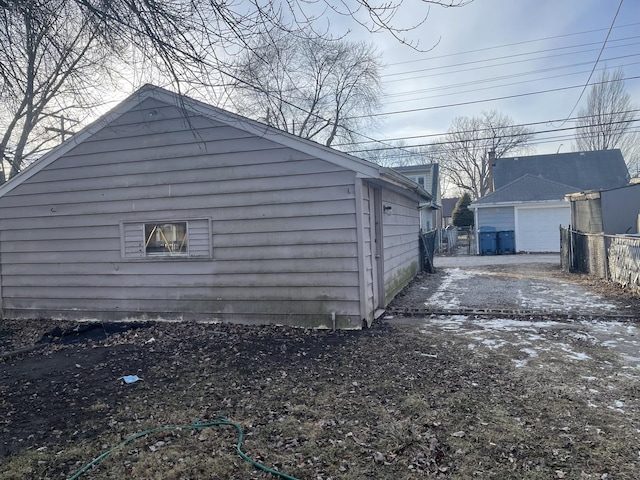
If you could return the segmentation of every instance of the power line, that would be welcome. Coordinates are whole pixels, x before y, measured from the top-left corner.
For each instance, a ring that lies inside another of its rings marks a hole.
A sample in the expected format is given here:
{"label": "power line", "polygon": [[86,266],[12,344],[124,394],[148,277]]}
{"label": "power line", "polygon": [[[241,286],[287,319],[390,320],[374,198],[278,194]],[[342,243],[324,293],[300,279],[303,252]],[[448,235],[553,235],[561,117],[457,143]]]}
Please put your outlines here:
{"label": "power line", "polygon": [[[421,111],[426,111],[470,105],[508,99],[518,98],[542,94],[569,90],[584,87],[581,85],[572,85],[574,86],[569,86],[524,93],[490,98],[486,99],[469,101],[456,103],[402,110],[389,112],[377,113],[349,117],[345,117],[344,120],[377,117],[409,113],[413,113]],[[595,82],[589,85],[595,85],[613,82],[613,79],[608,81],[600,82]],[[622,78],[621,80],[632,80],[639,79],[640,76]]]}
{"label": "power line", "polygon": [[[604,122],[596,124],[581,126],[556,128],[532,132],[511,133],[507,136],[511,137],[517,137],[550,133],[596,127],[597,126],[630,124],[634,122],[640,121],[640,119],[632,119],[610,122]],[[445,141],[412,145],[408,145],[401,147],[406,149],[408,148],[425,147],[451,145],[462,143],[465,140],[451,140],[449,141]],[[355,153],[376,151],[393,150],[399,148],[391,146],[390,147],[355,150],[351,151]],[[480,141],[491,140],[495,138],[495,136],[488,136],[486,137],[474,138],[473,141]],[[479,129],[471,132],[486,131],[490,129]]]}
{"label": "power line", "polygon": [[[442,86],[438,86],[416,90],[408,90],[393,93],[383,94],[383,96],[389,98],[436,91],[471,85],[476,85],[479,83],[485,83],[500,80],[520,77],[559,70],[564,70],[575,67],[579,67],[585,65],[591,65],[592,61],[589,61],[543,68],[493,77],[486,78],[454,84],[449,83]],[[640,53],[630,54],[614,57],[610,57],[604,60],[606,61],[619,60],[640,55]],[[463,73],[469,71],[476,71],[476,69],[471,69],[452,72],[453,73]],[[572,75],[580,73],[587,73],[585,72],[574,72],[564,75]],[[634,65],[635,63],[629,64],[621,64],[620,66]]]}
{"label": "power line", "polygon": [[[454,53],[428,57],[428,58],[412,60],[388,64],[388,66],[392,66],[425,61],[462,55],[497,49],[504,48],[550,40],[599,32],[608,30],[606,28],[597,29],[546,37],[524,41],[516,42],[500,45]],[[620,25],[614,28],[618,29],[640,25],[640,23],[632,23],[630,24]]]}
{"label": "power line", "polygon": [[[388,101],[384,104],[389,105],[410,102],[414,102],[418,100],[426,100],[445,96],[465,94],[466,93],[475,93],[481,91],[502,88],[554,79],[571,76],[580,75],[589,71],[582,71],[558,75],[554,75],[516,82],[512,82],[479,88],[475,88],[472,90],[464,90],[427,96],[421,96],[416,98]],[[478,84],[496,81],[502,78],[511,78],[565,68],[563,67],[554,67],[556,68],[543,69],[521,75],[517,74],[500,77],[496,77],[493,79],[478,80],[477,82],[467,82],[467,84]],[[450,88],[445,86],[431,89],[427,89],[411,92],[407,94],[414,94],[422,92],[444,90]],[[620,67],[640,64],[640,62],[635,62],[620,65]],[[640,56],[640,53],[616,58],[623,58],[631,56]],[[451,87],[454,88],[465,85],[459,84]],[[601,71],[605,71],[604,67]],[[585,62],[589,64],[592,62]]]}
{"label": "power line", "polygon": [[[491,128],[478,128],[480,129],[467,130],[463,130],[448,132],[400,137],[380,139],[373,142],[386,142],[404,140],[410,140],[414,139],[439,137],[453,134],[454,135],[461,135],[478,132],[491,131]],[[550,125],[556,122],[560,121],[560,119],[555,119],[551,120],[515,124],[508,126],[517,128],[522,127],[526,127],[540,125]],[[620,115],[640,112],[640,109],[634,109],[630,110],[612,112],[611,115]],[[336,147],[355,145],[360,145],[370,143],[372,141],[364,141],[360,142],[353,142],[337,144]],[[593,117],[590,115],[571,117],[567,120],[576,121]]]}
{"label": "power line", "polygon": [[[387,74],[379,76],[382,78],[393,76],[405,75],[413,73],[426,72],[451,68],[462,66],[482,64],[483,63],[509,59],[543,53],[578,48],[584,46],[601,45],[600,41],[590,43],[570,46],[558,47],[530,52],[521,53],[465,62],[454,64],[431,67],[427,68]],[[487,68],[495,66],[526,62],[533,60],[545,59],[592,52],[597,51],[601,51],[601,47],[596,49],[591,49],[574,52],[570,52],[553,55],[545,55],[541,57],[537,57],[532,59],[527,59],[498,64],[479,68]],[[618,41],[631,40],[640,38],[640,36],[633,36],[615,40],[613,41]],[[618,45],[610,48],[621,48],[627,46],[632,46],[638,43],[630,43],[632,44]],[[405,79],[400,79],[396,80],[387,80],[384,82],[397,81],[401,81]]]}
{"label": "power line", "polygon": [[[534,146],[573,140],[574,136],[570,134],[563,134],[561,135],[557,135],[535,139],[527,143],[527,146]],[[422,152],[414,150],[409,150],[412,146],[407,146],[402,151],[394,152],[394,158],[421,157],[430,157],[432,158],[436,155],[430,155],[429,152]],[[457,147],[456,146],[447,149],[447,154],[459,152],[464,150],[463,146]],[[635,127],[628,132],[630,133],[640,133],[640,127]],[[588,136],[588,138],[596,138],[597,134]],[[419,148],[421,146],[415,146],[415,148]],[[428,144],[424,146],[430,146]],[[355,155],[355,153],[349,153]]]}
{"label": "power line", "polygon": [[[619,4],[606,36],[601,49],[591,71],[591,72],[577,100],[569,114],[568,117],[572,117],[571,116],[577,107],[590,81],[598,63],[604,50],[619,13],[623,4],[624,0],[620,0]],[[566,121],[561,124],[563,126]]]}

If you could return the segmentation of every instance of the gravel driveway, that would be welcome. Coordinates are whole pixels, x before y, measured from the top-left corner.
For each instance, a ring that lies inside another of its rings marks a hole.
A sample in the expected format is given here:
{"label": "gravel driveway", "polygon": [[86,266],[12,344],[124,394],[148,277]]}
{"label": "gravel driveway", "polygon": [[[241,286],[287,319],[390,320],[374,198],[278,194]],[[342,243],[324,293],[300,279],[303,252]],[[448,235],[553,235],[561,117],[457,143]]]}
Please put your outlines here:
{"label": "gravel driveway", "polygon": [[447,309],[456,308],[509,309],[532,310],[540,312],[573,313],[577,316],[582,315],[606,315],[625,314],[619,305],[562,276],[558,276],[560,267],[558,255],[506,255],[504,256],[475,256],[437,257],[434,263],[436,267],[444,271],[444,275],[438,288],[425,302],[427,306]]}
{"label": "gravel driveway", "polygon": [[[520,345],[520,356],[513,361],[522,366],[530,358],[537,357],[541,351],[556,351],[558,355],[581,358],[581,352],[569,349],[561,339],[556,343],[550,341],[557,332],[560,338],[568,335],[617,353],[634,375],[640,374],[640,332],[636,322],[640,299],[615,289],[611,284],[604,288],[582,276],[565,274],[560,268],[558,255],[475,256],[437,257],[433,260],[437,274],[420,276],[391,304],[391,310],[397,312],[403,309],[425,309],[438,312],[446,311],[448,315],[419,315],[404,317],[396,314],[387,316],[389,323],[406,323],[421,326],[424,333],[434,329],[448,331],[455,335],[469,337],[469,345],[482,344],[497,348],[506,345]],[[465,315],[456,313],[470,309],[496,311],[494,315]],[[499,314],[499,310],[520,312],[524,315]]]}

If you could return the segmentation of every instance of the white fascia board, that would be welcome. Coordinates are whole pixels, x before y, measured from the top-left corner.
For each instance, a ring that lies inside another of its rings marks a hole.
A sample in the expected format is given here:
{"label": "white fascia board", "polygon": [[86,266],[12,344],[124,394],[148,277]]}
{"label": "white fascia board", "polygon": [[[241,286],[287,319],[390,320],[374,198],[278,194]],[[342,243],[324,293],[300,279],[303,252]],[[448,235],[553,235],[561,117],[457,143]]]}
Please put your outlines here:
{"label": "white fascia board", "polygon": [[570,202],[562,200],[564,201],[553,201],[537,202],[533,203],[526,202],[519,204],[513,204],[516,209],[542,208],[552,208],[565,207],[570,208]]}
{"label": "white fascia board", "polygon": [[475,209],[486,208],[507,207],[511,206],[516,207],[521,207],[532,208],[546,206],[563,206],[569,203],[565,200],[542,200],[540,201],[527,201],[505,202],[481,204],[470,204],[469,208]]}

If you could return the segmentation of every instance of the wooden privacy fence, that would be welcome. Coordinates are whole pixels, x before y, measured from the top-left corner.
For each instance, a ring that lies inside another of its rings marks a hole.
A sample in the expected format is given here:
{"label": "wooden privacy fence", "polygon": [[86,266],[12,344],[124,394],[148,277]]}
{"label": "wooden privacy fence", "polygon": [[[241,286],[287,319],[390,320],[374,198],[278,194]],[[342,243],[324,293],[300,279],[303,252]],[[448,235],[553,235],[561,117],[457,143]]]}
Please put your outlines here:
{"label": "wooden privacy fence", "polygon": [[561,245],[561,266],[564,271],[571,272],[586,273],[596,277],[613,281],[640,292],[640,237],[635,237],[619,235],[591,234],[582,233],[568,228],[560,227]]}

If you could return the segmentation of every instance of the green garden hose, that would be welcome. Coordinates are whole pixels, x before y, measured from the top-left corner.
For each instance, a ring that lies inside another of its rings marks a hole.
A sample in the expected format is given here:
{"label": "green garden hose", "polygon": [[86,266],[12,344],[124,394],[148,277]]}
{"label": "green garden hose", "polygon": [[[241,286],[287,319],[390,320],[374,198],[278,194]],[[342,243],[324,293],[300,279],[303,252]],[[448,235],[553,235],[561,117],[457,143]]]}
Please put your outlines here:
{"label": "green garden hose", "polygon": [[192,425],[180,426],[170,426],[160,427],[139,432],[129,437],[109,450],[103,453],[87,464],[68,480],[76,480],[91,468],[96,465],[115,451],[121,447],[143,436],[163,431],[186,430],[199,430],[216,426],[232,426],[238,433],[238,440],[236,446],[236,450],[242,459],[252,464],[258,469],[273,475],[278,476],[287,480],[297,480],[296,478],[268,467],[252,459],[242,451],[242,445],[244,437],[243,430],[238,424],[228,421],[225,416],[217,416],[221,420],[203,423],[196,422]]}

